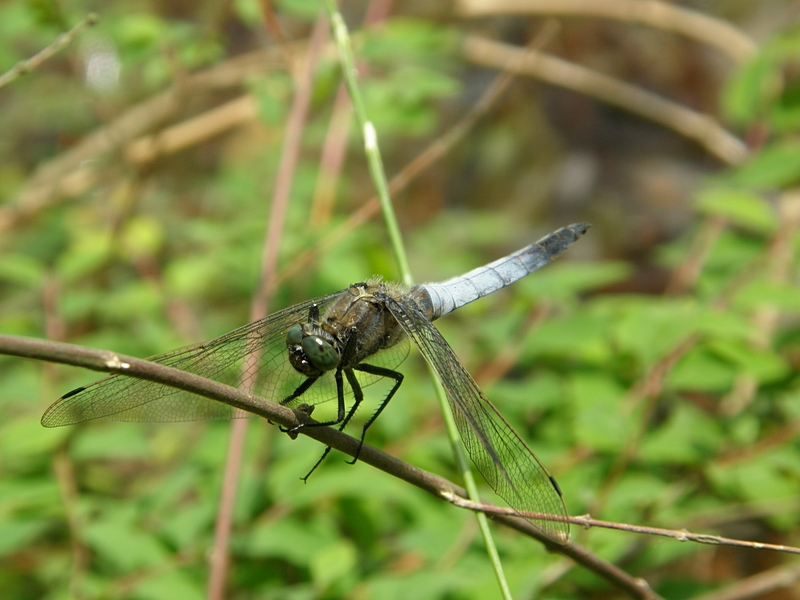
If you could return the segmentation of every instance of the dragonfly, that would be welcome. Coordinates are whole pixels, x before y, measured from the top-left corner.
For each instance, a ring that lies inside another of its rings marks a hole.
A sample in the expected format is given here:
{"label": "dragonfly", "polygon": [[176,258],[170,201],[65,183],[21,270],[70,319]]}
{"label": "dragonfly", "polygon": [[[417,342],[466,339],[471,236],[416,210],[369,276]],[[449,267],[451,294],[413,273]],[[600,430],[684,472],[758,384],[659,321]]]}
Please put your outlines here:
{"label": "dragonfly", "polygon": [[[321,421],[308,420],[286,431],[294,437],[305,427],[334,426],[343,431],[364,399],[364,388],[384,378],[392,387],[362,427],[359,450],[368,430],[399,389],[404,377],[397,369],[409,353],[410,339],[434,370],[445,391],[462,440],[475,466],[495,492],[551,539],[565,544],[569,536],[566,506],[558,484],[522,438],[490,402],[432,322],[470,302],[501,289],[551,262],[587,231],[590,225],[583,223],[563,227],[523,249],[447,281],[410,287],[376,278],[348,286],[344,290],[296,304],[212,340],[152,357],[152,361],[233,386],[245,387],[255,395],[309,413],[320,403],[337,400],[336,417]],[[45,411],[41,423],[46,427],[64,426],[94,419],[142,422],[167,422],[240,418],[253,416],[245,410],[150,381],[116,374],[66,393]],[[312,470],[326,457],[329,446]]]}

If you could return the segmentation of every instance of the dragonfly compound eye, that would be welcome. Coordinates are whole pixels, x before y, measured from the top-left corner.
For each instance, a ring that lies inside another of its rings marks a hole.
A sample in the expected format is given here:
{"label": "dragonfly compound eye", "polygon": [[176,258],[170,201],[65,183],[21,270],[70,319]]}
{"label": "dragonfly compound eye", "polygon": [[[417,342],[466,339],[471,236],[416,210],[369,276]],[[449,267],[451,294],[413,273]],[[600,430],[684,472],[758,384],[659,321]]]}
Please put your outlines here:
{"label": "dragonfly compound eye", "polygon": [[331,345],[320,337],[311,335],[302,339],[302,348],[312,365],[321,371],[327,371],[336,367],[339,363],[339,357],[337,353]]}
{"label": "dragonfly compound eye", "polygon": [[286,343],[287,347],[291,348],[293,346],[301,344],[303,336],[302,329],[302,325],[296,324],[290,328],[287,334],[286,339]]}

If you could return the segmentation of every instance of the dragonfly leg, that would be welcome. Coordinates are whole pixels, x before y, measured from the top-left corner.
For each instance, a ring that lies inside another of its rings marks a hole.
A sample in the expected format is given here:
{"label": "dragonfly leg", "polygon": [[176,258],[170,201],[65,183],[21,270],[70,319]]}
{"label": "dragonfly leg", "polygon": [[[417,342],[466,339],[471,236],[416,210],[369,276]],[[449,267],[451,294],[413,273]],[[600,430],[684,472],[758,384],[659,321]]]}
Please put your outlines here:
{"label": "dragonfly leg", "polygon": [[[363,393],[360,385],[354,375],[351,369],[346,369],[345,374],[354,394],[354,401],[352,406],[345,417],[341,421],[337,429],[341,432],[345,428],[355,413],[358,407],[363,400]],[[307,474],[300,479],[306,481],[310,476],[323,461],[331,451],[331,447],[327,446],[320,457]]]}
{"label": "dragonfly leg", "polygon": [[312,304],[310,308],[309,307],[308,323],[318,323],[320,314],[319,310],[319,306],[316,304]]}
{"label": "dragonfly leg", "polygon": [[298,398],[308,390],[317,380],[317,378],[312,378],[310,377],[305,380],[288,396],[279,402],[280,404],[285,406],[294,400]]}
{"label": "dragonfly leg", "polygon": [[367,373],[383,377],[387,377],[394,380],[395,382],[392,388],[381,403],[376,411],[368,420],[363,427],[358,449],[355,456],[352,461],[348,461],[349,464],[353,464],[357,461],[364,442],[367,430],[379,416],[399,388],[403,381],[404,377],[401,373],[390,369],[366,364],[358,364],[354,369]]}
{"label": "dragonfly leg", "polygon": [[[317,378],[307,378],[287,397],[280,401],[280,405],[286,405],[295,400],[308,390],[317,380]],[[302,428],[302,426],[298,426],[291,428],[285,428],[281,426],[279,428],[281,432],[288,433],[292,439],[296,439],[298,430]],[[302,409],[301,407],[297,407],[310,416],[311,411]]]}
{"label": "dragonfly leg", "polygon": [[[331,426],[346,422],[345,417],[345,401],[342,374],[342,368],[341,366],[336,369],[334,377],[336,382],[338,403],[337,417],[327,421],[301,423],[287,430],[282,431],[291,434],[305,428]],[[304,382],[291,396],[280,402],[283,404],[299,397],[311,385]],[[311,414],[305,409],[306,414]],[[299,391],[302,387],[303,391]]]}

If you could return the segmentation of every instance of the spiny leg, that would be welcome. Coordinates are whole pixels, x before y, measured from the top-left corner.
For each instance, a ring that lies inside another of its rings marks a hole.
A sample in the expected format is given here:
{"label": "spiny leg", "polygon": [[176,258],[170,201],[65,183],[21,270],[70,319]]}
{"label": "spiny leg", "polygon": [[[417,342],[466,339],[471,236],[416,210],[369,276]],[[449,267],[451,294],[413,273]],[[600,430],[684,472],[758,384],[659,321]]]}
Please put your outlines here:
{"label": "spiny leg", "polygon": [[[303,395],[318,379],[309,377],[302,382],[289,396],[280,401],[280,404],[284,406]],[[281,426],[279,428],[281,432],[289,434],[292,439],[296,439],[297,435],[297,431],[302,427],[298,426],[291,428],[285,428]],[[312,411],[303,411],[310,415]]]}
{"label": "spiny leg", "polygon": [[[367,430],[375,421],[387,405],[402,383],[404,377],[400,372],[385,368],[367,364],[360,364],[353,368],[366,373],[388,378],[393,379],[395,383],[374,414],[368,420],[365,424],[362,430],[357,451],[352,461],[346,461],[350,464],[355,464],[357,461],[364,442]],[[350,382],[350,376],[348,373],[348,379]]]}
{"label": "spiny leg", "polygon": [[338,403],[337,418],[327,421],[317,422],[301,423],[287,430],[282,431],[291,434],[295,434],[300,430],[306,428],[330,426],[339,424],[345,419],[345,403],[343,385],[343,381],[341,373],[342,370],[340,366],[336,370],[334,378],[336,382]]}
{"label": "spiny leg", "polygon": [[[345,374],[354,394],[354,400],[353,405],[339,425],[337,429],[341,432],[347,425],[355,413],[357,409],[363,400],[363,391],[358,381],[354,375],[351,369],[346,369]],[[320,457],[307,474],[300,479],[306,481],[310,476],[323,461],[331,451],[331,447],[327,446]],[[358,450],[360,453],[360,445]]]}
{"label": "spiny leg", "polygon": [[308,377],[288,396],[280,401],[280,404],[284,406],[288,404],[299,397],[307,391],[319,378]]}

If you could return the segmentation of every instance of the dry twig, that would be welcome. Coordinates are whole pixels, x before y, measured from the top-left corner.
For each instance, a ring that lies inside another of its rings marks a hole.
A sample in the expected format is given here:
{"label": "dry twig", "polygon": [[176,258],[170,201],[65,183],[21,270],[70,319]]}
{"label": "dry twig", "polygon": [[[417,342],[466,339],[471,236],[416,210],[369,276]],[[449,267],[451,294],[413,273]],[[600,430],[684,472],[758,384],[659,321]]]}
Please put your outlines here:
{"label": "dry twig", "polygon": [[710,153],[726,163],[739,163],[747,156],[747,148],[743,143],[720,126],[710,117],[695,112],[659,96],[590,69],[537,51],[527,50],[472,35],[465,39],[463,51],[468,60],[484,66],[499,68],[508,68],[518,73],[532,76],[554,85],[596,98],[663,125],[698,143]]}
{"label": "dry twig", "polygon": [[93,13],[89,13],[84,19],[67,32],[59,35],[55,41],[30,58],[19,62],[8,71],[0,76],[0,89],[8,85],[22,75],[29,73],[37,68],[46,61],[65,48],[70,44],[86,29],[96,24],[99,19],[97,14]]}
{"label": "dry twig", "polygon": [[535,14],[564,17],[594,17],[618,20],[631,23],[638,23],[677,34],[716,48],[736,62],[742,62],[752,57],[758,51],[755,42],[738,29],[723,21],[695,11],[657,0],[459,0],[458,9],[462,15],[474,17],[492,14]]}
{"label": "dry twig", "polygon": [[[567,522],[586,528],[596,527],[671,538],[683,542],[690,541],[702,544],[724,546],[745,547],[760,550],[771,550],[791,554],[800,554],[800,548],[790,546],[764,543],[728,538],[715,535],[694,533],[686,530],[676,530],[635,525],[594,519],[587,515],[572,517],[566,517]],[[534,513],[519,512],[509,508],[488,504],[478,504],[455,494],[445,498],[452,503],[462,508],[494,515],[504,515],[508,516],[521,515],[532,518],[546,520],[564,520],[564,517]]]}

